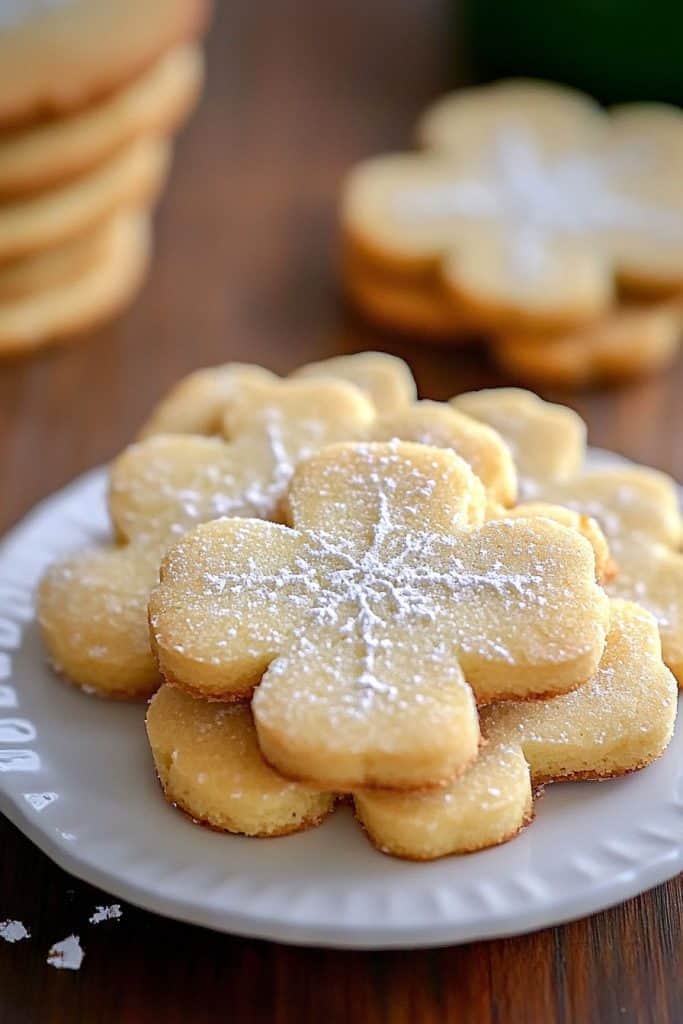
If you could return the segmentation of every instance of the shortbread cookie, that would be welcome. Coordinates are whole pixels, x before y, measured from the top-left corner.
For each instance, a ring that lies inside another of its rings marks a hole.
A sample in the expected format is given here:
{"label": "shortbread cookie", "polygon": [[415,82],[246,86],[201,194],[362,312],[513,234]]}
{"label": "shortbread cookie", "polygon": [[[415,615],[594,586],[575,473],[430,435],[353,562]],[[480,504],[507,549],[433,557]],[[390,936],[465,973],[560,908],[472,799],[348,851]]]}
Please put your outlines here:
{"label": "shortbread cookie", "polygon": [[604,653],[595,677],[574,692],[548,700],[499,704],[482,711],[481,728],[487,742],[473,765],[445,789],[421,794],[403,794],[366,790],[355,794],[356,813],[373,841],[383,852],[416,860],[428,860],[451,854],[470,852],[501,843],[515,836],[532,817],[532,788],[555,780],[608,778],[643,768],[662,753],[671,738],[676,714],[676,689],[674,679],[662,663],[656,624],[648,612],[629,602],[611,602],[611,624]]}
{"label": "shortbread cookie", "polygon": [[[422,119],[421,134],[428,147],[422,152],[390,155],[368,160],[353,170],[344,189],[341,218],[345,237],[376,264],[406,278],[432,270],[454,302],[454,309],[468,321],[490,330],[569,331],[604,314],[613,307],[617,284],[623,282],[672,294],[683,287],[683,187],[671,154],[683,145],[683,115],[671,113],[668,132],[650,129],[646,111],[633,118],[626,107],[609,116],[584,96],[542,83],[504,82],[458,93],[435,104]],[[653,126],[660,122],[656,109],[652,114]]]}
{"label": "shortbread cookie", "polygon": [[170,544],[195,524],[224,515],[276,515],[298,456],[310,446],[361,433],[374,419],[374,409],[360,391],[341,381],[274,383],[269,394],[254,384],[248,396],[245,378],[240,394],[242,416],[247,417],[247,403],[251,403],[254,423],[247,435],[228,444],[217,438],[162,435],[130,447],[115,462],[111,471],[109,504],[118,545],[80,553],[49,568],[38,592],[38,613],[45,642],[55,667],[72,682],[110,697],[147,697],[158,686],[158,676],[148,643],[147,602],[150,589],[157,582],[160,558]]}
{"label": "shortbread cookie", "polygon": [[336,792],[364,785],[409,788],[440,784],[462,770],[476,756],[479,734],[475,702],[565,692],[589,678],[598,665],[606,634],[607,600],[596,582],[592,547],[578,534],[544,518],[485,521],[485,491],[466,463],[452,452],[412,443],[332,445],[299,465],[288,493],[290,527],[252,520],[225,519],[199,527],[178,543],[162,562],[161,581],[150,599],[150,630],[162,675],[191,692],[221,699],[245,697],[256,687],[253,706],[260,747],[267,760],[281,773]]}
{"label": "shortbread cookie", "polygon": [[[540,500],[568,506],[580,514],[592,517],[599,523],[609,545],[612,570],[606,588],[611,595],[632,600],[646,607],[656,617],[660,630],[664,660],[683,685],[683,556],[680,552],[683,529],[680,512],[678,487],[670,477],[646,467],[631,465],[582,470],[585,427],[574,413],[565,409],[567,425],[574,423],[575,429],[555,435],[549,444],[551,423],[559,420],[558,411],[563,408],[545,403],[531,393],[512,391],[516,401],[510,402],[510,389],[492,390],[454,398],[456,406],[494,426],[511,446],[518,465],[524,467],[519,488]],[[564,472],[549,475],[546,463],[538,460],[549,455]]]}
{"label": "shortbread cookie", "polygon": [[520,495],[525,498],[532,498],[544,483],[569,479],[580,469],[584,457],[586,441],[586,426],[577,414],[565,406],[545,402],[531,392],[513,388],[497,388],[471,392],[454,397],[451,401],[454,407],[495,429],[509,446],[519,475]]}
{"label": "shortbread cookie", "polygon": [[683,535],[677,488],[669,476],[654,469],[635,465],[613,465],[594,469],[585,469],[570,480],[561,483],[549,484],[544,489],[545,496],[598,519],[608,537],[632,537],[640,535],[675,549],[679,548]]}
{"label": "shortbread cookie", "polygon": [[[153,692],[159,680],[149,646],[146,612],[149,591],[157,580],[162,551],[185,531],[200,522],[228,514],[277,518],[295,465],[302,456],[332,440],[362,436],[379,440],[396,436],[452,448],[469,461],[485,485],[489,514],[501,515],[500,507],[515,500],[516,480],[511,456],[497,433],[441,403],[398,403],[393,416],[377,417],[368,399],[348,382],[326,379],[314,368],[304,377],[283,381],[255,368],[234,364],[214,378],[200,374],[188,379],[157,413],[157,424],[166,416],[178,423],[197,425],[195,397],[206,396],[204,427],[221,426],[232,442],[198,436],[153,436],[127,450],[115,463],[111,474],[110,505],[114,530],[120,543],[130,545],[89,552],[52,568],[41,587],[39,607],[46,642],[53,661],[71,680],[111,696],[142,696]],[[388,408],[391,378],[378,373],[393,366],[372,355],[339,360],[347,374],[378,371],[377,379],[367,383]]]}
{"label": "shortbread cookie", "polygon": [[149,221],[146,215],[136,212],[123,212],[113,220],[103,249],[87,268],[75,277],[12,301],[0,303],[0,357],[24,355],[47,344],[63,340],[95,327],[112,317],[131,301],[141,284],[148,266],[151,246]]}
{"label": "shortbread cookie", "polygon": [[[381,852],[405,859],[425,861],[453,854],[469,853],[502,843],[514,838],[533,816],[533,799],[528,767],[521,745],[488,731],[484,712],[481,723],[483,746],[474,763],[447,786],[419,793],[401,793],[378,789],[363,789],[353,796],[356,816],[373,843]],[[540,702],[526,702],[533,708]]]}
{"label": "shortbread cookie", "polygon": [[422,146],[460,158],[470,157],[478,163],[482,152],[508,128],[532,139],[543,158],[560,157],[584,146],[587,140],[597,138],[605,129],[605,114],[595,101],[579,91],[555,83],[528,79],[508,79],[487,86],[462,89],[446,95],[430,105],[418,122],[417,135]]}
{"label": "shortbread cookie", "polygon": [[278,379],[275,374],[259,366],[237,362],[195,371],[182,379],[160,400],[138,435],[141,440],[160,434],[192,434],[210,436],[222,434],[225,412],[242,393],[245,386],[258,382],[268,383]]}
{"label": "shortbread cookie", "polygon": [[544,517],[582,534],[591,545],[594,552],[596,568],[596,579],[600,582],[604,582],[614,576],[616,569],[605,535],[596,519],[566,506],[540,501],[527,501],[510,508],[490,506],[488,518],[534,518],[538,516]]}
{"label": "shortbread cookie", "polygon": [[683,556],[680,552],[682,528],[677,487],[667,476],[645,467],[629,466],[584,471],[573,480],[546,488],[546,498],[595,517],[606,536],[615,570],[605,587],[610,595],[637,601],[654,615],[659,625],[664,659],[679,681],[683,684]]}
{"label": "shortbread cookie", "polygon": [[178,44],[197,35],[205,23],[209,3],[201,0],[96,0],[10,0],[0,8],[0,125],[16,124],[47,115],[63,114],[86,105],[117,89],[144,71],[166,52]]}
{"label": "shortbread cookie", "polygon": [[0,267],[0,305],[41,292],[48,288],[73,280],[98,261],[107,250],[118,214],[64,244],[33,254]]}
{"label": "shortbread cookie", "polygon": [[457,336],[450,310],[430,294],[425,294],[421,289],[407,285],[393,287],[382,281],[359,277],[355,278],[346,277],[344,285],[345,295],[355,309],[386,331],[398,332],[427,338],[431,341],[448,343]]}
{"label": "shortbread cookie", "polygon": [[155,198],[162,186],[167,172],[170,152],[167,143],[152,139],[140,139],[130,144],[102,165],[74,181],[28,198],[0,205],[0,265],[76,238],[79,234],[95,227],[114,213],[126,208],[147,204]]}
{"label": "shortbread cookie", "polygon": [[487,515],[504,514],[506,507],[515,503],[517,492],[517,476],[508,447],[497,432],[446,403],[423,400],[399,408],[396,412],[379,417],[366,435],[369,440],[387,442],[397,439],[452,450],[466,461],[484,486],[487,499]]}
{"label": "shortbread cookie", "polygon": [[68,117],[42,122],[22,130],[0,136],[0,195],[4,200],[41,189],[50,188],[65,180],[82,174],[109,158],[119,149],[142,135],[166,135],[173,131],[189,112],[199,93],[203,71],[203,60],[199,47],[188,45],[172,50],[129,85],[95,105]]}
{"label": "shortbread cookie", "polygon": [[363,272],[347,272],[344,276],[344,291],[352,305],[371,320],[389,330],[420,335],[435,341],[449,342],[464,341],[472,336],[472,330],[468,326],[464,317],[455,310],[452,302],[437,289],[412,280],[393,282],[385,276]]}
{"label": "shortbread cookie", "polygon": [[37,598],[38,617],[44,642],[53,668],[61,676],[90,694],[113,699],[132,699],[151,696],[159,684],[158,673],[150,652],[147,618],[147,601],[150,590],[158,580],[160,562],[165,550],[164,544],[141,543],[88,550],[51,566],[41,581]]}
{"label": "shortbread cookie", "polygon": [[166,685],[161,687],[150,703],[146,723],[148,736],[158,777],[168,801],[182,809],[197,821],[216,829],[254,836],[281,836],[317,825],[333,810],[334,796],[282,778],[267,765],[260,754],[251,712],[248,706],[198,700],[173,687]]}
{"label": "shortbread cookie", "polygon": [[[316,378],[346,381],[357,386],[372,402],[379,415],[372,424],[367,422],[362,432],[365,439],[380,441],[396,438],[453,449],[467,461],[484,484],[491,499],[506,506],[514,502],[516,494],[516,475],[511,458],[499,436],[470,417],[444,403],[415,400],[415,383],[407,365],[401,360],[383,353],[365,352],[304,365],[290,375],[292,380]],[[221,434],[229,439],[241,434],[253,417],[253,408],[257,402],[254,389],[260,385],[267,389],[279,378],[263,368],[246,364],[235,363],[197,371],[180,381],[158,405],[140,433],[142,439],[163,433]]]}
{"label": "shortbread cookie", "polygon": [[[179,381],[158,404],[140,432],[142,438],[161,433],[192,433],[210,435],[223,433],[226,415],[232,404],[240,394],[243,384],[274,381],[278,379],[274,373],[250,364],[229,363],[196,371]],[[360,388],[369,398],[379,413],[390,413],[416,399],[416,386],[410,370],[404,361],[385,353],[365,352],[352,355],[335,357],[306,365],[294,371],[292,377],[332,377],[350,382]]]}
{"label": "shortbread cookie", "polygon": [[230,407],[225,433],[233,441],[190,435],[157,435],[129,447],[116,462],[111,475],[110,512],[120,534],[127,539],[144,535],[172,540],[196,524],[222,516],[247,516],[279,520],[290,479],[299,460],[318,448],[342,438],[363,437],[376,421],[373,406],[358,389],[343,381],[330,379],[323,381],[281,381],[244,384]]}
{"label": "shortbread cookie", "polygon": [[333,377],[348,381],[361,389],[371,399],[379,415],[392,414],[417,398],[416,384],[409,366],[402,359],[383,352],[366,351],[358,353],[333,357],[320,361],[306,364],[293,372],[293,377]]}
{"label": "shortbread cookie", "polygon": [[583,327],[567,334],[545,336],[531,335],[512,335],[495,340],[492,346],[494,359],[503,370],[523,381],[536,382],[567,388],[580,388],[596,384],[626,380],[662,370],[673,362],[680,348],[683,325],[680,303],[665,303],[623,308],[592,326]]}

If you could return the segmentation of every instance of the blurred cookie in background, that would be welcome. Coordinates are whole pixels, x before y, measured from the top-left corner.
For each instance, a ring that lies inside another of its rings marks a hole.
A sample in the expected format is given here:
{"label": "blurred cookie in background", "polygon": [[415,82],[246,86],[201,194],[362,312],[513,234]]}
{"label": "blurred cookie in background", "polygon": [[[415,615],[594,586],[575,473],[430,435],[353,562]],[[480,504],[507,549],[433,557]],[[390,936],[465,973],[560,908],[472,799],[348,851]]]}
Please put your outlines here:
{"label": "blurred cookie in background", "polygon": [[150,248],[150,214],[166,180],[170,166],[171,138],[194,108],[203,85],[204,63],[199,40],[211,10],[208,0],[97,0],[12,0],[0,7],[0,355],[30,351],[103,322],[127,305],[144,279]]}
{"label": "blurred cookie in background", "polygon": [[0,204],[0,267],[11,265],[12,261],[47,251],[52,247],[72,240],[85,231],[93,229],[118,210],[128,206],[149,205],[156,199],[165,180],[170,160],[170,148],[166,142],[152,138],[143,138],[130,144],[104,163],[86,174],[56,187]]}
{"label": "blurred cookie in background", "polygon": [[362,250],[346,239],[342,256],[342,276],[345,293],[350,302],[361,314],[387,329],[406,334],[414,334],[432,341],[452,345],[470,341],[477,333],[443,288],[437,277],[429,271],[418,271],[397,276],[377,265]]}
{"label": "blurred cookie in background", "polygon": [[504,372],[521,381],[568,389],[575,389],[624,382],[663,370],[673,362],[679,352],[683,330],[683,302],[673,301],[645,304],[625,304],[600,322],[571,332],[539,337],[533,334],[504,336],[493,341],[491,345],[493,360]]}
{"label": "blurred cookie in background", "polygon": [[[82,239],[62,252],[58,249],[36,259],[36,274],[30,290],[12,298],[0,297],[0,356],[20,356],[48,343],[64,340],[100,325],[130,302],[141,285],[148,266],[151,248],[151,233],[148,213],[142,211],[124,211],[116,215],[92,237]],[[26,281],[31,278],[31,268],[27,260],[23,268]],[[88,254],[82,263],[76,256],[79,248]],[[2,292],[3,271],[0,270],[0,296]]]}
{"label": "blurred cookie in background", "polygon": [[112,94],[148,69],[156,60],[176,46],[200,35],[206,24],[210,7],[206,0],[31,0],[11,0],[0,7],[0,127],[16,126],[40,118],[65,115]]}
{"label": "blurred cookie in background", "polygon": [[39,122],[26,128],[0,134],[0,199],[7,200],[50,187],[82,174],[111,157],[117,150],[143,135],[168,135],[180,125],[196,103],[203,77],[203,56],[198,45],[176,47],[121,90],[84,109],[61,118]]}
{"label": "blurred cookie in background", "polygon": [[[353,305],[382,327],[454,344],[474,338],[490,338],[499,364],[523,380],[562,379],[566,387],[582,387],[661,369],[677,356],[681,321],[673,310],[683,291],[683,111],[663,104],[631,104],[606,111],[587,96],[554,83],[512,80],[455,92],[436,101],[418,121],[419,150],[370,157],[353,168],[344,183],[340,206],[343,286]],[[637,312],[625,302],[647,303]]]}

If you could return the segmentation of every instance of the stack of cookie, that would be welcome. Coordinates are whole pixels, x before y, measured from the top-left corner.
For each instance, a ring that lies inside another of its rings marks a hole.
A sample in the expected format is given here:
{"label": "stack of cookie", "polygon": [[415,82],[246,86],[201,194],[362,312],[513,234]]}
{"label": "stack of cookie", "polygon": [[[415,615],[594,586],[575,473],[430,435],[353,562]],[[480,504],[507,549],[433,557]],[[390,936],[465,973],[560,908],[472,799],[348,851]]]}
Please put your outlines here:
{"label": "stack of cookie", "polygon": [[683,114],[676,108],[653,104],[626,105],[607,114],[585,95],[547,83],[511,80],[446,96],[427,110],[418,124],[419,151],[370,158],[351,171],[344,189],[341,208],[344,286],[351,300],[365,314],[382,325],[450,343],[486,337],[494,360],[506,371],[522,379],[574,387],[643,374],[669,365],[678,351],[682,329],[683,255]]}
{"label": "stack of cookie", "polygon": [[150,256],[150,212],[168,173],[171,135],[190,113],[201,88],[203,65],[197,38],[206,20],[207,0],[108,0],[95,4],[80,0],[36,0],[22,4],[11,3],[0,10],[0,355],[20,353],[83,330],[107,319],[131,300],[143,278]]}
{"label": "stack of cookie", "polygon": [[180,383],[155,410],[138,440],[117,459],[111,471],[109,499],[115,543],[74,555],[49,569],[39,589],[39,617],[47,649],[58,673],[100,697],[150,697],[146,726],[156,770],[168,800],[215,829],[254,836],[280,835],[318,824],[347,796],[373,842],[384,852],[419,860],[479,849],[509,840],[533,817],[533,790],[553,780],[606,778],[642,768],[661,754],[673,733],[677,691],[673,672],[683,681],[683,557],[679,552],[681,522],[674,483],[649,469],[619,466],[595,474],[584,467],[585,427],[575,413],[514,390],[474,393],[444,403],[417,401],[409,368],[390,356],[366,353],[306,366],[284,380],[259,367],[236,364],[198,372]]}

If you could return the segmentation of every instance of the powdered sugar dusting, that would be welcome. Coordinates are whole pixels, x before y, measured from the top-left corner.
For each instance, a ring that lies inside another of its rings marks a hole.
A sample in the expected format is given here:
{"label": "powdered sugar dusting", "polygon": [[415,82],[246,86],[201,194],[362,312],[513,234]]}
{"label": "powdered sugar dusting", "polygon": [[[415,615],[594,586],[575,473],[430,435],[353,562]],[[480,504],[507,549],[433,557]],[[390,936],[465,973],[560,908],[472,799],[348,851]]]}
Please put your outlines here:
{"label": "powdered sugar dusting", "polygon": [[328,419],[290,414],[274,405],[261,409],[249,431],[231,443],[206,438],[178,439],[155,436],[130,449],[127,455],[131,461],[113,478],[112,491],[116,500],[114,509],[118,525],[129,539],[145,544],[166,540],[170,543],[197,524],[225,516],[274,518],[298,462],[326,443],[352,434],[351,423],[331,409]]}
{"label": "powdered sugar dusting", "polygon": [[616,567],[616,574],[604,585],[611,596],[631,599],[644,606],[655,616],[663,633],[677,634],[683,621],[683,557],[662,541],[677,536],[679,522],[675,496],[660,479],[638,475],[638,470],[619,470],[585,473],[564,484],[546,489],[543,496],[561,503],[583,515],[589,515],[597,520],[608,540],[611,557]]}
{"label": "powdered sugar dusting", "polygon": [[[307,508],[291,496],[300,531],[271,532],[284,529],[265,525],[261,541],[255,541],[254,525],[232,528],[224,551],[210,544],[205,551],[193,552],[192,574],[203,565],[195,613],[192,590],[183,590],[189,644],[194,645],[210,605],[212,619],[228,623],[211,662],[230,656],[233,641],[241,648],[248,630],[247,654],[260,657],[266,652],[278,652],[255,697],[260,712],[282,675],[312,671],[329,680],[328,696],[346,716],[363,714],[377,702],[400,709],[431,702],[434,678],[457,680],[459,656],[513,664],[521,657],[557,662],[595,642],[594,636],[575,636],[570,623],[553,631],[548,624],[561,622],[558,608],[582,600],[581,585],[573,585],[563,566],[563,553],[521,520],[499,520],[471,530],[467,524],[475,499],[483,501],[483,491],[472,476],[471,492],[464,483],[452,522],[430,530],[444,463],[417,468],[402,453],[399,445],[355,445],[353,465],[341,469],[333,462],[318,470],[311,485],[322,505],[313,518],[329,521],[329,527],[310,526]],[[291,544],[291,551],[274,567],[271,553],[284,540]],[[308,686],[296,693],[305,705],[318,699]],[[184,640],[177,636],[175,650],[183,650]]]}
{"label": "powdered sugar dusting", "polygon": [[632,172],[636,169],[635,155],[639,157],[641,174],[648,171],[648,153],[627,151],[605,155],[588,151],[563,154],[561,158],[544,156],[533,136],[519,127],[507,126],[493,138],[479,165],[477,178],[464,176],[455,164],[452,181],[407,187],[394,197],[394,210],[406,220],[432,220],[450,217],[499,221],[510,233],[512,247],[518,258],[512,265],[537,273],[543,270],[535,248],[550,236],[608,232],[615,229],[636,231],[650,238],[670,239],[683,237],[683,219],[665,206],[644,202],[619,191],[620,177],[625,170]]}
{"label": "powdered sugar dusting", "polygon": [[491,709],[492,717],[511,739],[516,738],[533,764],[536,744],[545,749],[573,744],[580,756],[585,757],[585,770],[599,769],[601,753],[596,759],[595,751],[610,746],[618,767],[628,763],[624,744],[639,742],[639,736],[648,730],[665,732],[661,725],[675,713],[676,689],[673,679],[663,669],[656,644],[652,643],[651,626],[644,612],[633,613],[630,605],[612,605],[612,625],[599,669],[586,684],[571,692],[550,700],[504,705]]}
{"label": "powdered sugar dusting", "polygon": [[[129,448],[113,467],[110,489],[110,505],[117,532],[131,544],[86,552],[49,568],[38,611],[46,636],[58,637],[50,646],[62,647],[65,634],[82,673],[84,660],[93,665],[119,664],[124,654],[133,674],[154,676],[145,610],[151,589],[158,580],[159,564],[168,547],[197,524],[225,516],[278,518],[280,504],[298,461],[327,442],[353,433],[359,411],[354,396],[349,408],[342,403],[317,416],[307,409],[288,410],[285,400],[292,385],[282,385],[283,408],[273,400],[254,410],[237,441],[227,443],[218,438],[153,436]],[[348,398],[348,384],[343,397]]]}

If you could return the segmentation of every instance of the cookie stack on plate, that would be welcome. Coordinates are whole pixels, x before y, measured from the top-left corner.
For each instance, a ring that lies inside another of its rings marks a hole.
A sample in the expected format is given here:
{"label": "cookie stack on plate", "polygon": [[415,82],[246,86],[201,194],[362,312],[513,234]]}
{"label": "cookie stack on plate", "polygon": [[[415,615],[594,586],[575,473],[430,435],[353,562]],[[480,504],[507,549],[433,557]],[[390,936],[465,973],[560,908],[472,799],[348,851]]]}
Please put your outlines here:
{"label": "cookie stack on plate", "polygon": [[343,279],[348,297],[366,315],[382,325],[450,343],[487,338],[494,361],[517,378],[573,387],[643,374],[669,365],[680,347],[683,275],[683,113],[677,108],[653,104],[626,105],[607,113],[582,94],[544,82],[508,81],[447,95],[425,112],[418,125],[419,150],[370,158],[351,171],[342,195]]}
{"label": "cookie stack on plate", "polygon": [[259,367],[236,364],[198,372],[180,383],[155,410],[139,438],[111,467],[109,502],[114,540],[51,566],[39,587],[38,612],[47,650],[59,674],[92,693],[112,698],[151,697],[146,732],[166,799],[215,829],[254,836],[281,835],[319,824],[345,796],[377,848],[399,856],[422,860],[479,849],[509,840],[532,818],[534,789],[553,780],[606,778],[643,768],[662,753],[671,737],[676,711],[676,675],[683,681],[683,557],[679,552],[681,521],[673,482],[645,468],[616,466],[596,474],[584,466],[585,427],[575,413],[508,389],[461,396],[448,403],[417,401],[410,371],[398,360],[375,352],[308,365],[284,380]]}
{"label": "cookie stack on plate", "polygon": [[197,41],[207,17],[207,0],[104,0],[95,4],[80,0],[33,0],[24,4],[11,3],[0,10],[0,355],[25,352],[101,323],[131,301],[144,276],[150,254],[150,213],[168,174],[171,137],[191,111],[201,88],[204,61]]}

